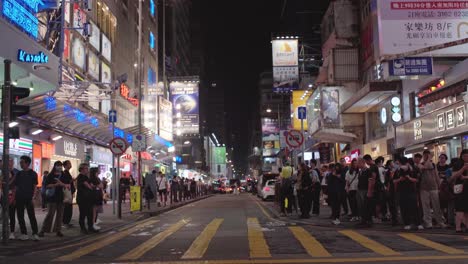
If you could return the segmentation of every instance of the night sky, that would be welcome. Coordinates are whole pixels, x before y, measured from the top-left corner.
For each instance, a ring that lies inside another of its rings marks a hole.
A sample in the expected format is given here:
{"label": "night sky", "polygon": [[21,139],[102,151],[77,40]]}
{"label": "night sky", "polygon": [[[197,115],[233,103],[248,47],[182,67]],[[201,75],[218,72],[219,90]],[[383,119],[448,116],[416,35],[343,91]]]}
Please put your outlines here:
{"label": "night sky", "polygon": [[236,149],[234,159],[236,165],[246,166],[248,153],[249,133],[246,128],[251,117],[250,113],[258,108],[259,99],[256,92],[260,73],[266,71],[271,71],[271,34],[275,32],[290,32],[296,34],[317,31],[322,15],[328,5],[328,0],[286,0],[287,4],[283,10],[284,0],[193,0],[194,9],[199,10],[201,17],[201,24],[206,67],[205,68],[205,79],[217,84],[216,88],[225,89],[225,108],[229,122],[231,126],[229,132],[235,135],[236,142],[232,142]]}

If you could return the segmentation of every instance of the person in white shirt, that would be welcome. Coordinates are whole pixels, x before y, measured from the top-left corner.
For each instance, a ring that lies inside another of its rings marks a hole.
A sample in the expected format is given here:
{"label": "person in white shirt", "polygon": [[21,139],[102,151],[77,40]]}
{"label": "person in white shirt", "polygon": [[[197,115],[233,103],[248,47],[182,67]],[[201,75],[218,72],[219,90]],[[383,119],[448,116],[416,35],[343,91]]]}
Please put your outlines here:
{"label": "person in white shirt", "polygon": [[160,196],[160,200],[163,205],[166,206],[167,202],[167,191],[168,187],[167,180],[164,174],[160,171],[157,180],[158,192]]}

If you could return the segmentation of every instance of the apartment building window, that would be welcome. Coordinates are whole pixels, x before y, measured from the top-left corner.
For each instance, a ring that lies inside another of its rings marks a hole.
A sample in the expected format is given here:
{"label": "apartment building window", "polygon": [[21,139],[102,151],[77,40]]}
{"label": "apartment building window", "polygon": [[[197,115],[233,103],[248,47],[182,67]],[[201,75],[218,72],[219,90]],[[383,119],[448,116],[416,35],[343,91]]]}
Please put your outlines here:
{"label": "apartment building window", "polygon": [[95,14],[98,26],[105,35],[109,36],[109,37],[112,43],[116,38],[117,19],[115,17],[110,11],[109,8],[103,1],[99,0],[98,2],[97,0],[97,6]]}

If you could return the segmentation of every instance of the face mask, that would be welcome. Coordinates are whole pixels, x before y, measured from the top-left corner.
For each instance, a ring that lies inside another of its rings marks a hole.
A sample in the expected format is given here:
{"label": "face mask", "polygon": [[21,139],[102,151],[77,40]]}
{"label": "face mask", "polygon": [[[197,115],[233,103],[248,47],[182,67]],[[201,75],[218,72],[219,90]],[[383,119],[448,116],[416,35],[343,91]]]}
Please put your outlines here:
{"label": "face mask", "polygon": [[56,170],[62,172],[63,171],[63,167],[62,166],[58,166],[57,165]]}

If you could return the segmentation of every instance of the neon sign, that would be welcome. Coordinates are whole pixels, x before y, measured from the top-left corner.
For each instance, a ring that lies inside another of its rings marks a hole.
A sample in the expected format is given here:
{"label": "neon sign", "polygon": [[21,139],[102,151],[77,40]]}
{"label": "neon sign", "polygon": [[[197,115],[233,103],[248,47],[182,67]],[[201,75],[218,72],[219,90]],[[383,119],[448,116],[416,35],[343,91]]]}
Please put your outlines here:
{"label": "neon sign", "polygon": [[37,54],[31,54],[21,49],[19,49],[18,52],[18,61],[22,62],[31,63],[38,63],[43,64],[48,63],[49,57],[42,52],[40,52]]}
{"label": "neon sign", "polygon": [[154,0],[150,0],[150,13],[153,18],[155,15],[155,5]]}
{"label": "neon sign", "polygon": [[154,49],[155,47],[155,38],[153,33],[151,32],[150,31],[149,40],[149,44],[151,49]]}
{"label": "neon sign", "polygon": [[133,105],[137,107],[139,102],[137,98],[131,97],[130,96],[130,90],[128,86],[124,83],[122,83],[120,87],[120,95],[123,97]]}
{"label": "neon sign", "polygon": [[9,21],[17,26],[24,31],[29,35],[35,38],[39,37],[38,36],[38,20],[35,16],[35,14],[39,9],[39,5],[43,5],[43,1],[39,0],[3,0],[3,6],[2,13]]}
{"label": "neon sign", "polygon": [[99,120],[95,117],[90,116],[89,118],[84,112],[83,112],[79,109],[73,107],[67,104],[65,104],[63,108],[63,110],[67,116],[68,115],[72,116],[76,119],[75,120],[81,123],[90,123],[92,126],[97,127],[99,126]]}

